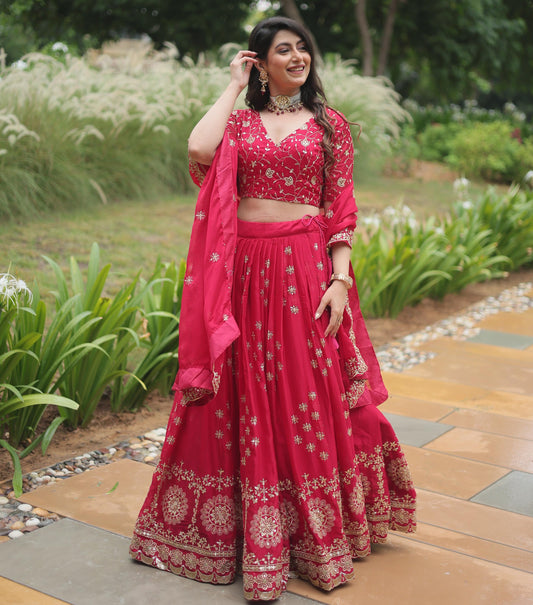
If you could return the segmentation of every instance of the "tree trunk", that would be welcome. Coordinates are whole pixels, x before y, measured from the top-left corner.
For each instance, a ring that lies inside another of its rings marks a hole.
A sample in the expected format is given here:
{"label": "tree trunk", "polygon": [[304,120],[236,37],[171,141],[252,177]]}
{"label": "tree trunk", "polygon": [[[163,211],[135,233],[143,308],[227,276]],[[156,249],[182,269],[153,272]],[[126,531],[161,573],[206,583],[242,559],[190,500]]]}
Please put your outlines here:
{"label": "tree trunk", "polygon": [[373,76],[373,48],[370,30],[366,16],[366,0],[357,0],[355,7],[355,11],[357,23],[360,31],[362,43],[363,58],[362,76]]}
{"label": "tree trunk", "polygon": [[395,19],[399,3],[406,0],[391,0],[391,2],[384,27],[379,53],[377,75],[383,75],[387,67],[389,54]]}
{"label": "tree trunk", "polygon": [[313,34],[309,30],[305,24],[295,0],[281,0],[281,7],[283,12],[285,16],[296,21],[305,27],[309,32],[315,51],[315,60],[319,66],[322,66],[323,64],[319,47],[315,38]]}

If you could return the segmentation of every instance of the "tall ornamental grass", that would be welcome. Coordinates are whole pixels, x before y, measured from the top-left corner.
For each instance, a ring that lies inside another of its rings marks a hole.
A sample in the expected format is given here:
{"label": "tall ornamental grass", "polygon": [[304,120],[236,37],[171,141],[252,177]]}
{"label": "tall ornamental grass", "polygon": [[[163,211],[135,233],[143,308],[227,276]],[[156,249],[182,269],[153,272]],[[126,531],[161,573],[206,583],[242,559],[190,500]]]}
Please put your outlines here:
{"label": "tall ornamental grass", "polygon": [[[62,61],[35,52],[0,74],[0,218],[5,219],[31,215],[55,209],[109,202],[121,198],[148,198],[164,192],[182,191],[190,187],[187,157],[187,139],[191,129],[229,82],[228,49],[224,49],[224,67],[204,61],[149,60],[91,66],[88,59],[67,57]],[[385,149],[398,131],[398,123],[408,115],[399,105],[397,95],[385,80],[359,77],[349,64],[335,60],[328,63],[322,73],[330,103],[364,128],[361,143],[369,149]]]}

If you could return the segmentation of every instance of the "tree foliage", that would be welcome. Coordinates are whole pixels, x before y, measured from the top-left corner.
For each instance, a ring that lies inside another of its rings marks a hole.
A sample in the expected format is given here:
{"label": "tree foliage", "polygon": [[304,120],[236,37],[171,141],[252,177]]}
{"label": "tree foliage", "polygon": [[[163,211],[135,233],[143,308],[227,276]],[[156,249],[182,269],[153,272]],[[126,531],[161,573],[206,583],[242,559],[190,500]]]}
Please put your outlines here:
{"label": "tree foliage", "polygon": [[[323,53],[334,52],[344,57],[357,59],[363,71],[378,73],[383,71],[390,76],[403,94],[418,92],[430,99],[445,101],[455,100],[475,93],[485,84],[498,90],[525,90],[533,78],[533,48],[530,41],[533,37],[533,0],[408,0],[401,2],[394,0],[374,0],[370,2],[351,0],[295,0],[302,17],[318,39]],[[379,56],[387,36],[386,23],[395,10],[388,60],[384,69],[379,64]],[[363,11],[368,25],[366,44],[364,32],[358,24],[357,13]],[[371,66],[365,65],[369,56],[369,39],[372,45]]]}
{"label": "tree foliage", "polygon": [[0,0],[0,12],[12,18],[13,22],[33,30],[39,44],[43,45],[54,40],[77,43],[79,47],[84,48],[84,37],[89,37],[98,43],[124,36],[138,36],[146,33],[157,45],[167,41],[175,43],[181,54],[191,53],[194,57],[200,52],[217,47],[228,41],[242,42],[245,37],[241,24],[247,16],[251,0],[221,3],[214,0],[131,0],[94,0],[90,2],[83,0],[18,0],[14,2]]}

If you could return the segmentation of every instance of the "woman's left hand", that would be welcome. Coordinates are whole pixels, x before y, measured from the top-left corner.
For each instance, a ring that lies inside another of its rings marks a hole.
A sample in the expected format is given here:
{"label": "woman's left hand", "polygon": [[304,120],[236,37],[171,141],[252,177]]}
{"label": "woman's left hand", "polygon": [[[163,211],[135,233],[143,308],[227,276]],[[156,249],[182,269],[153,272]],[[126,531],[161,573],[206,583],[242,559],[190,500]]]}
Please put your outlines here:
{"label": "woman's left hand", "polygon": [[325,336],[331,336],[335,337],[342,322],[344,310],[347,300],[347,291],[346,287],[342,281],[334,280],[324,294],[315,314],[315,319],[319,319],[329,305],[330,311],[330,320],[325,332]]}

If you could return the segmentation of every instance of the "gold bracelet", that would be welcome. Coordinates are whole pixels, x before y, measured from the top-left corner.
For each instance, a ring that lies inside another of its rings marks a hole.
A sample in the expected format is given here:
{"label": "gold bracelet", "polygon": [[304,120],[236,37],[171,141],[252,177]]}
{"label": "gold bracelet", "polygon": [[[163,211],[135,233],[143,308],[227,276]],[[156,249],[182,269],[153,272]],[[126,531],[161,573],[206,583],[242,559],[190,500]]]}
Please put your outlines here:
{"label": "gold bracelet", "polygon": [[337,280],[338,281],[342,281],[348,291],[353,285],[353,279],[348,275],[341,273],[333,273],[330,279],[330,283],[333,281]]}

